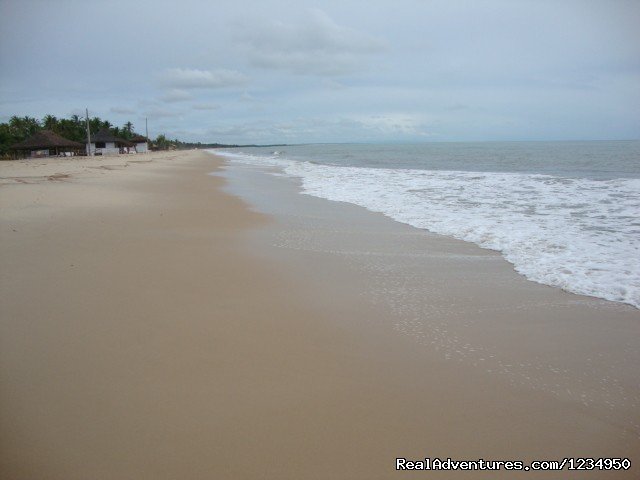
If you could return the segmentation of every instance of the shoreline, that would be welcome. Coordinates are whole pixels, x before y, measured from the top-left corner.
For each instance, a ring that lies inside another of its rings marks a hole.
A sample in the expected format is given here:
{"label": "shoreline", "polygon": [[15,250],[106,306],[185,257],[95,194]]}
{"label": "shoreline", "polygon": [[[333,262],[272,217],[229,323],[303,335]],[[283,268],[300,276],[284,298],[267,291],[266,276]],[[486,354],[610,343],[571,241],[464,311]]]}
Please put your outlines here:
{"label": "shoreline", "polygon": [[[361,145],[323,150],[309,146],[276,151],[269,149],[242,149],[238,152],[221,152],[235,163],[253,163],[257,166],[267,165],[282,169],[281,175],[300,178],[303,192],[317,197],[359,205],[373,212],[379,212],[399,222],[478,245],[485,249],[497,251],[521,274],[532,281],[560,288],[570,292],[628,304],[640,308],[638,293],[639,272],[629,259],[637,257],[638,246],[630,220],[640,206],[637,201],[639,192],[632,149],[619,148],[620,158],[607,169],[596,165],[607,162],[603,151],[593,150],[583,143],[573,154],[592,160],[580,165],[566,156],[570,153],[558,147],[537,149],[525,147],[511,151],[503,145],[484,150],[477,146],[441,148],[426,144],[422,146]],[[504,155],[520,158],[530,157],[531,165],[500,164]],[[549,158],[563,159],[568,162],[550,162]],[[616,146],[610,145],[610,154],[616,151]],[[461,160],[475,158],[478,162]]]}
{"label": "shoreline", "polygon": [[[6,169],[0,164],[3,256],[1,353],[2,403],[0,470],[12,478],[392,478],[396,458],[450,457],[457,459],[536,459],[573,456],[632,457],[632,472],[564,472],[548,473],[544,478],[633,478],[637,470],[640,428],[620,423],[637,419],[638,405],[622,403],[622,394],[639,395],[633,352],[614,352],[621,337],[635,343],[633,316],[603,326],[591,305],[574,305],[561,292],[546,312],[537,311],[548,287],[519,289],[492,259],[461,246],[345,205],[298,195],[293,186],[255,172],[242,172],[203,152],[174,152],[143,157],[147,162],[125,167],[121,158],[69,166],[49,161]],[[571,395],[560,396],[473,366],[474,355],[446,358],[445,354],[470,342],[465,336],[506,358],[543,354],[570,369],[568,376],[542,371],[540,380],[572,380],[591,393],[604,371],[580,364],[586,350],[607,347],[603,366],[619,369],[626,383],[610,386],[617,408],[609,409],[603,396],[584,406]],[[515,308],[504,310],[504,299],[489,292],[510,287]],[[484,472],[466,472],[457,477],[445,473],[432,478],[486,478]],[[490,269],[469,278],[463,268],[484,263]],[[465,324],[469,311],[487,320]],[[438,322],[407,323],[408,318],[434,319]],[[535,322],[512,322],[516,313]],[[398,241],[409,255],[398,259]],[[416,332],[439,344],[437,351]],[[560,327],[544,314],[559,315]],[[483,298],[484,313],[475,308]],[[530,340],[513,346],[514,338]]]}

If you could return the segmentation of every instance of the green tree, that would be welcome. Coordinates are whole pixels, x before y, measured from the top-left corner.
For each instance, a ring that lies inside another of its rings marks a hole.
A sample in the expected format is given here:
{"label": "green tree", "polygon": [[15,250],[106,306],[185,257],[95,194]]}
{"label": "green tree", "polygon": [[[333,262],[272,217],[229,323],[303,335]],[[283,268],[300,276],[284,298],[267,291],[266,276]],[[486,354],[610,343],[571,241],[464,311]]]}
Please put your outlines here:
{"label": "green tree", "polygon": [[5,123],[0,123],[0,155],[5,155],[7,152],[10,145],[14,143],[13,137],[11,134],[9,124]]}
{"label": "green tree", "polygon": [[168,149],[170,143],[164,134],[160,134],[156,139],[154,143],[159,150],[164,150]]}
{"label": "green tree", "polygon": [[64,137],[74,141],[84,143],[86,135],[86,127],[82,121],[77,121],[72,118],[70,119],[60,119],[58,122],[58,129],[57,133]]}
{"label": "green tree", "polygon": [[41,128],[40,122],[35,118],[26,116],[22,117],[12,116],[9,122],[10,133],[14,138],[16,142],[22,141],[23,140],[39,131]]}
{"label": "green tree", "polygon": [[53,131],[57,133],[59,133],[59,123],[58,119],[54,116],[49,114],[44,117],[42,121],[42,124],[44,128],[45,129]]}
{"label": "green tree", "polygon": [[132,122],[128,121],[124,124],[123,129],[123,137],[127,139],[131,139],[133,136],[133,126]]}
{"label": "green tree", "polygon": [[102,120],[98,117],[94,117],[89,120],[89,125],[92,135],[94,134],[101,129],[102,129],[103,125],[103,124]]}

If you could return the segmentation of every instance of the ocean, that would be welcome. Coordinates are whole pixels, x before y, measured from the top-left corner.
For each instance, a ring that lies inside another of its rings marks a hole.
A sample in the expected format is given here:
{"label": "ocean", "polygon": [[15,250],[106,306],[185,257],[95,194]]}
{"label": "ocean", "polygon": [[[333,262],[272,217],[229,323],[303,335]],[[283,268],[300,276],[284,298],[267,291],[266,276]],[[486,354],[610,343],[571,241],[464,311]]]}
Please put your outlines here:
{"label": "ocean", "polygon": [[470,242],[501,253],[518,272],[530,280],[576,293],[631,304],[640,309],[640,141],[594,141],[590,142],[510,142],[387,144],[321,144],[274,147],[249,147],[214,151],[234,162],[270,167],[272,173],[300,178],[302,193],[330,200],[353,203],[415,227]]}

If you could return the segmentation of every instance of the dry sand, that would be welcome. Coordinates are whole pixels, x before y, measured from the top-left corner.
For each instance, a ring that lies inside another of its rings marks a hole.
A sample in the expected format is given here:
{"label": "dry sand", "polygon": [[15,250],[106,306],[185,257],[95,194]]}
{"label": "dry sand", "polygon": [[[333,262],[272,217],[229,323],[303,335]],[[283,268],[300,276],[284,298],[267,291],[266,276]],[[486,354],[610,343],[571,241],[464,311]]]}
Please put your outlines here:
{"label": "dry sand", "polygon": [[[55,159],[0,163],[1,246],[0,337],[0,477],[10,479],[268,479],[486,478],[637,478],[640,447],[637,405],[627,402],[618,412],[596,398],[591,405],[511,382],[505,377],[442,357],[412,337],[389,327],[389,309],[375,305],[360,286],[368,280],[333,256],[286,252],[277,258],[255,250],[261,232],[280,228],[276,220],[252,210],[238,198],[222,191],[224,179],[205,175],[221,162],[199,151],[96,159]],[[458,459],[553,459],[571,456],[633,457],[633,472],[492,473],[450,472],[395,472],[395,458],[450,457]],[[617,349],[616,341],[638,334],[636,310],[614,307],[606,325],[589,317],[588,328],[578,328],[584,310],[565,308],[567,359],[572,348]],[[509,315],[493,315],[492,332],[507,331],[502,341],[486,339],[494,349],[523,350],[511,344]],[[462,292],[446,265],[430,278],[458,296],[473,298],[466,283]],[[637,377],[625,363],[621,378],[631,379],[629,385],[613,385],[613,398],[638,395]],[[544,341],[531,331],[525,348],[544,355]],[[525,305],[538,291],[528,290],[515,300]],[[588,378],[591,365],[571,367]],[[482,337],[483,329],[472,323],[472,335]],[[491,290],[490,269],[484,287]]]}

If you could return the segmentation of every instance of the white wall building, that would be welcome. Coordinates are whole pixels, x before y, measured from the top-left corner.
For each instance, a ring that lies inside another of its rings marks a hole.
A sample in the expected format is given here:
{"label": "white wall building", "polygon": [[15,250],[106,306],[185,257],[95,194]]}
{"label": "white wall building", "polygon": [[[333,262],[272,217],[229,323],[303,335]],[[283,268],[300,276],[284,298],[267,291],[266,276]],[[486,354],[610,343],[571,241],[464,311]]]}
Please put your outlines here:
{"label": "white wall building", "polygon": [[115,137],[107,128],[101,130],[91,136],[90,151],[90,155],[113,155],[123,153],[128,153],[128,149],[134,145],[132,143],[120,138]]}
{"label": "white wall building", "polygon": [[136,136],[130,140],[134,145],[135,147],[135,151],[138,153],[147,153],[149,150],[148,146],[148,142],[146,138],[138,135],[139,136]]}

